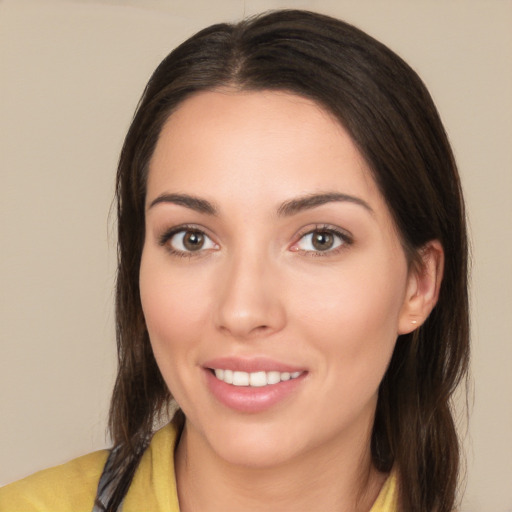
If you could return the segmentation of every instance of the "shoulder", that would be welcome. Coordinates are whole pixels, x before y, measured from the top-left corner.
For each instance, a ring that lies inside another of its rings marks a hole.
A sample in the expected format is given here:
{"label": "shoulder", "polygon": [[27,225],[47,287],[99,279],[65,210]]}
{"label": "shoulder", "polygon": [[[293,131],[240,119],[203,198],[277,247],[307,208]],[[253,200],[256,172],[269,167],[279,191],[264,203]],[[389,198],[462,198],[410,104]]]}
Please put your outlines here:
{"label": "shoulder", "polygon": [[28,477],[8,485],[0,489],[0,512],[65,512],[84,512],[92,509],[96,493],[98,482],[108,455],[108,450],[101,450],[78,458],[64,464],[38,472]]}
{"label": "shoulder", "polygon": [[123,511],[128,512],[145,510],[160,511],[167,510],[175,512],[179,511],[174,464],[174,452],[179,435],[179,429],[173,421],[154,434],[148,448],[142,458],[124,502]]}
{"label": "shoulder", "polygon": [[[21,480],[8,485],[0,489],[0,512],[90,512],[93,507],[99,481],[109,454],[107,449],[83,456],[61,465],[41,471]],[[179,510],[174,471],[173,454],[178,435],[178,428],[172,423],[157,432],[143,456],[134,478],[123,507],[126,511],[155,510]]]}

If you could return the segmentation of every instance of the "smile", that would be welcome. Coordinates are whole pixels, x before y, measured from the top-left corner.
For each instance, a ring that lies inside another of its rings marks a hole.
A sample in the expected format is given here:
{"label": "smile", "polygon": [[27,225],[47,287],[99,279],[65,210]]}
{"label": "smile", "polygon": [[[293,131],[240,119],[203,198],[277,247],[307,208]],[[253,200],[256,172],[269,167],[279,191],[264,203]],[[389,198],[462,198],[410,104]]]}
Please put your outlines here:
{"label": "smile", "polygon": [[278,384],[278,383],[294,379],[300,376],[304,372],[298,371],[294,372],[264,371],[251,372],[237,371],[226,369],[213,369],[214,374],[217,379],[234,386],[257,387],[261,387]]}

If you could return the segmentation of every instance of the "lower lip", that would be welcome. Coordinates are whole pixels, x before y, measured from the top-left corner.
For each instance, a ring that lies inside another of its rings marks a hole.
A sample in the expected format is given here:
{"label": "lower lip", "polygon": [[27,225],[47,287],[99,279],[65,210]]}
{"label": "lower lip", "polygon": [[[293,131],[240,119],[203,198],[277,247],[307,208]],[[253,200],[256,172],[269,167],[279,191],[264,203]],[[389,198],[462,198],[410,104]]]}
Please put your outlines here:
{"label": "lower lip", "polygon": [[205,369],[207,385],[210,391],[218,401],[229,408],[244,413],[256,413],[265,411],[284,401],[288,398],[302,385],[306,372],[303,372],[299,377],[285,381],[280,382],[276,384],[259,387],[241,386],[234,386],[218,379],[215,376],[209,369]]}

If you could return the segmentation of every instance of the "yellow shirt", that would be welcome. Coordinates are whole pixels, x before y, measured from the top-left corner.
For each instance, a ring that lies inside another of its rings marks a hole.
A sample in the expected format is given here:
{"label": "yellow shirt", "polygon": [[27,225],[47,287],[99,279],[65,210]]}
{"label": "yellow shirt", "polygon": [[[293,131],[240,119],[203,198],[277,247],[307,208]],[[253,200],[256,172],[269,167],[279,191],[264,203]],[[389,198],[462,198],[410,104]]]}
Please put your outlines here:
{"label": "yellow shirt", "polygon": [[[102,450],[81,457],[59,466],[41,471],[24,479],[6,486],[0,489],[0,512],[91,512],[96,494],[98,483],[108,455],[108,450]],[[176,435],[176,427],[171,423],[156,433],[142,458],[123,505],[123,512],[179,512],[173,457]],[[397,512],[396,501],[396,480],[393,476],[388,478],[370,512]]]}

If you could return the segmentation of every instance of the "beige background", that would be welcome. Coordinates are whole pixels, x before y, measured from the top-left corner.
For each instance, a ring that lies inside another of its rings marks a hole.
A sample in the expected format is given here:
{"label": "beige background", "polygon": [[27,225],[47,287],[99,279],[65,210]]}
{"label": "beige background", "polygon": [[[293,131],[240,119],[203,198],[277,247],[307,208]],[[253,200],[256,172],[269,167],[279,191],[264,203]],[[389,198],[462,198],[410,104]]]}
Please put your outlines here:
{"label": "beige background", "polygon": [[306,0],[302,1],[258,0],[0,0],[0,404],[0,484],[106,445],[105,423],[115,364],[112,305],[115,250],[113,219],[108,220],[117,156],[137,100],[150,73],[173,46],[203,26],[272,8],[300,7],[335,15],[363,28],[403,56],[424,78],[438,105],[459,162],[468,205],[473,245],[473,362],[474,402],[467,439],[468,473],[464,512],[512,512],[512,199],[512,1],[502,0]]}

